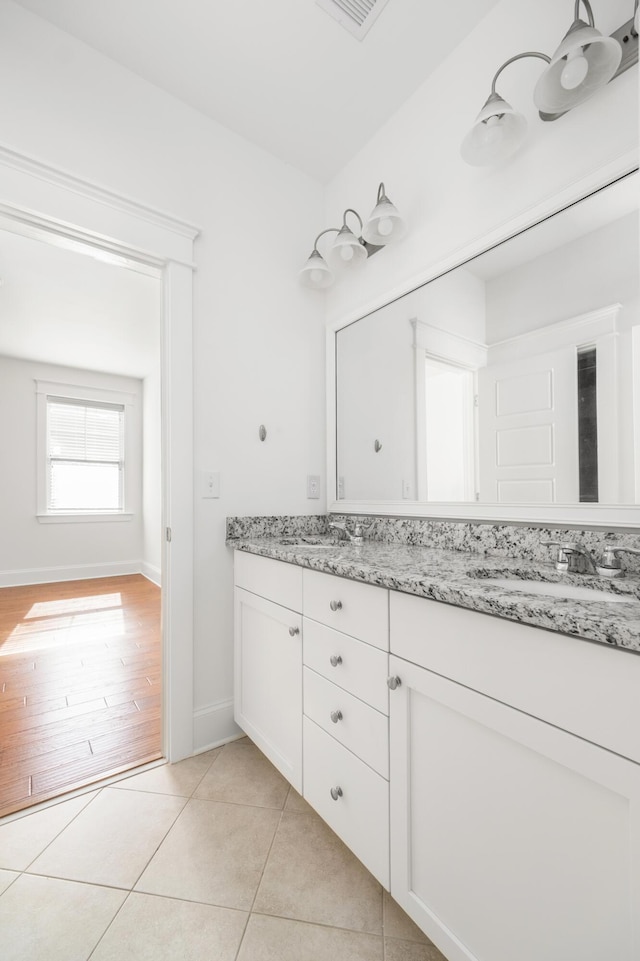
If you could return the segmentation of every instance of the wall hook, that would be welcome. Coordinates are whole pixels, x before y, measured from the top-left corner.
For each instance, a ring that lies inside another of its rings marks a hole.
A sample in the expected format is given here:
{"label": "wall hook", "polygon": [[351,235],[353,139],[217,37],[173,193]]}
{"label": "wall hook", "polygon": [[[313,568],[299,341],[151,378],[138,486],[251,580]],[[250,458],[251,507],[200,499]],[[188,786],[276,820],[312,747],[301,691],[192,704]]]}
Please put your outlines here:
{"label": "wall hook", "polygon": [[382,445],[380,441],[376,439],[374,443],[374,449],[376,453],[380,451],[382,449]]}
{"label": "wall hook", "polygon": [[265,441],[267,434],[267,433],[266,429],[264,425],[260,425],[259,430],[259,435],[260,441]]}

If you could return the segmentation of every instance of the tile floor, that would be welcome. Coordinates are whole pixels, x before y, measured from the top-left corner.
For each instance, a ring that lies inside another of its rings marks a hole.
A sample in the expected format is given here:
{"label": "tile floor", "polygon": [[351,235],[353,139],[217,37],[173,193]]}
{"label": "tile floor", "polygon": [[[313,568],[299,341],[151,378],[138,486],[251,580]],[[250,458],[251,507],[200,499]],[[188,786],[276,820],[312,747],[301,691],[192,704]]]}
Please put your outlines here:
{"label": "tile floor", "polygon": [[2,961],[207,961],[444,961],[443,957],[333,833],[246,738],[174,765],[164,765],[7,823],[0,822],[0,921]]}

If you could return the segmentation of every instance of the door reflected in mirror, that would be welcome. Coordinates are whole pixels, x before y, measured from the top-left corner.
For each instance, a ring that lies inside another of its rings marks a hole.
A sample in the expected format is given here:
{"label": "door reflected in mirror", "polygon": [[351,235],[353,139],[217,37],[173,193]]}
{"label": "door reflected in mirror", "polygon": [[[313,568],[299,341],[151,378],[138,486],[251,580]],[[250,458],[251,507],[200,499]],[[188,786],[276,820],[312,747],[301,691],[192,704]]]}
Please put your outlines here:
{"label": "door reflected in mirror", "polygon": [[339,499],[354,502],[480,503],[501,505],[590,504],[631,505],[640,502],[640,264],[638,210],[638,175],[636,171],[336,332],[336,487]]}

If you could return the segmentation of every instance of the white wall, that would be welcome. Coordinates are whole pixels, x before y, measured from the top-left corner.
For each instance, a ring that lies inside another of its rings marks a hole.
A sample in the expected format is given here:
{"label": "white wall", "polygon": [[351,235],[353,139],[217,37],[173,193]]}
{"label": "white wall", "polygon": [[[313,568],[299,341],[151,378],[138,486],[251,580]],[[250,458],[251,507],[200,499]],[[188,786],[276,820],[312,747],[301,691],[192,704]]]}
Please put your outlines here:
{"label": "white wall", "polygon": [[[142,544],[141,501],[142,479],[141,447],[142,435],[142,385],[139,380],[9,358],[0,356],[0,448],[3,452],[0,488],[0,586],[126,573],[139,570]],[[112,389],[135,395],[135,402],[129,412],[128,425],[134,443],[135,457],[128,467],[134,517],[129,521],[58,523],[40,523],[36,516],[37,441],[36,432],[36,379],[88,387]]]}
{"label": "white wall", "polygon": [[[327,501],[306,500],[306,473],[323,474],[325,417],[323,300],[297,286],[296,273],[322,218],[322,186],[189,108],[9,1],[0,4],[0,87],[13,91],[4,111],[1,137],[3,144],[200,226],[194,293],[194,337],[195,471],[220,470],[221,499],[195,501],[195,647],[194,651],[195,749],[230,733],[229,710],[232,693],[232,556],[224,543],[226,515],[323,512]],[[267,441],[260,444],[257,431],[262,422],[268,427]]]}
{"label": "white wall", "polygon": [[[497,91],[528,119],[528,141],[510,161],[494,168],[472,168],[461,160],[459,146],[490,91],[492,77],[502,62],[524,50],[537,50],[551,54],[572,22],[573,6],[568,0],[539,0],[533,7],[530,0],[502,0],[334,180],[327,189],[325,223],[335,222],[343,209],[350,205],[367,215],[372,207],[378,182],[383,180],[389,196],[407,218],[409,233],[400,243],[379,253],[356,275],[327,292],[329,321],[351,318],[426,278],[435,264],[501,226],[598,171],[605,173],[608,165],[629,151],[638,151],[638,66],[632,68],[589,101],[552,123],[541,123],[533,105],[532,92],[543,65],[539,59],[520,60],[507,68],[498,80]],[[627,0],[593,0],[597,27],[606,34],[631,17],[632,4]]]}

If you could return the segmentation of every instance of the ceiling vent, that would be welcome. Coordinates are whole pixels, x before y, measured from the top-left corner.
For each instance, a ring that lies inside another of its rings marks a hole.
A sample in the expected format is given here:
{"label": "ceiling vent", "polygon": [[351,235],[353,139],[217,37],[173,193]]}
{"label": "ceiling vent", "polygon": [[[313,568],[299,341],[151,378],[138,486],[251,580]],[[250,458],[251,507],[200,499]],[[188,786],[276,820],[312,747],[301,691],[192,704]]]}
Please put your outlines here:
{"label": "ceiling vent", "polygon": [[316,0],[316,4],[324,10],[359,40],[363,39],[388,2],[390,0]]}

